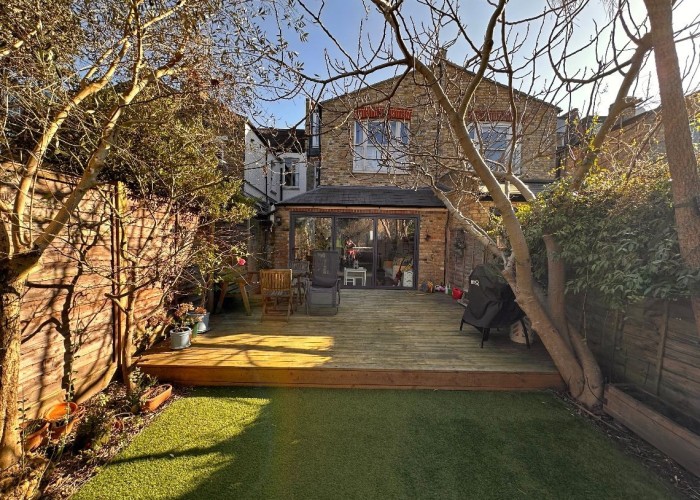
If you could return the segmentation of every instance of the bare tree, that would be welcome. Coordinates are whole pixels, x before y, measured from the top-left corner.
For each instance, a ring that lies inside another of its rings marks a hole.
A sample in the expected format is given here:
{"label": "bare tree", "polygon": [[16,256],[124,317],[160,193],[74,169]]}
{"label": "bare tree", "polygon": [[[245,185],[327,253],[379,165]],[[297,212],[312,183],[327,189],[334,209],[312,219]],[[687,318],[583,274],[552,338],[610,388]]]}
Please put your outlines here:
{"label": "bare tree", "polygon": [[[133,104],[146,88],[167,84],[169,88],[200,92],[245,108],[254,101],[256,88],[263,89],[274,83],[272,71],[258,63],[264,53],[285,53],[285,47],[267,41],[251,20],[262,6],[239,2],[229,4],[216,1],[167,0],[116,2],[111,0],[42,2],[11,0],[0,8],[0,95],[2,102],[0,117],[4,124],[0,149],[4,181],[12,190],[11,198],[0,201],[0,409],[0,470],[15,463],[19,455],[17,423],[20,346],[20,309],[28,278],[41,266],[41,258],[63,230],[88,191],[97,186],[114,141],[114,135],[126,108]],[[38,229],[32,222],[31,193],[40,168],[71,169],[79,174],[79,181],[47,223]],[[84,149],[79,156],[65,155],[64,141],[72,141]],[[279,55],[289,62],[293,54]],[[115,98],[104,98],[108,90]]]}
{"label": "bare tree", "polygon": [[[402,101],[397,96],[405,82],[426,90],[411,104],[432,106],[445,128],[438,128],[443,139],[426,140],[424,130],[420,139],[412,140],[403,168],[413,173],[412,184],[429,184],[455,218],[504,265],[504,275],[514,290],[519,304],[529,317],[573,396],[589,408],[600,407],[603,385],[601,372],[583,337],[568,323],[564,307],[565,267],[560,258],[555,234],[545,236],[549,257],[549,289],[547,294],[533,277],[531,250],[507,190],[515,188],[528,200],[535,199],[516,166],[522,164],[524,172],[535,158],[518,158],[518,141],[538,127],[549,127],[553,139],[553,124],[531,108],[538,99],[561,105],[570,106],[573,92],[587,91],[591,103],[597,103],[606,77],[616,74],[621,82],[608,113],[590,139],[583,142],[583,151],[569,174],[560,181],[575,192],[593,168],[609,131],[631,104],[627,97],[635,87],[654,40],[642,20],[635,20],[624,0],[611,9],[609,18],[581,37],[579,20],[594,2],[568,1],[552,3],[531,16],[518,18],[508,14],[507,0],[494,2],[480,40],[459,2],[447,0],[411,3],[400,0],[374,0],[366,3],[367,18],[377,13],[384,22],[384,30],[371,33],[360,30],[360,42],[356,53],[346,50],[324,22],[324,4],[314,7],[302,1],[299,6],[329,39],[335,55],[325,55],[328,76],[304,75],[318,94],[335,95],[333,103],[345,100],[347,113],[333,113],[332,130],[353,117],[354,108]],[[498,165],[488,158],[479,135],[475,105],[487,80],[496,81],[509,100],[510,143]],[[481,224],[464,212],[462,200],[479,196],[473,190],[476,185],[485,186],[501,218],[509,243],[504,251]],[[458,64],[445,62],[445,49],[452,47],[465,54]],[[691,21],[683,36],[697,36],[697,23]],[[371,90],[362,94],[365,102],[351,102],[359,87]],[[389,71],[394,78],[378,84],[370,82]],[[543,143],[539,156],[547,154],[547,145]],[[580,61],[581,54],[590,57],[586,64]],[[446,136],[453,147],[443,147]],[[443,188],[447,178],[450,182],[450,191]],[[540,73],[551,72],[546,80]],[[405,176],[399,182],[406,185]]]}

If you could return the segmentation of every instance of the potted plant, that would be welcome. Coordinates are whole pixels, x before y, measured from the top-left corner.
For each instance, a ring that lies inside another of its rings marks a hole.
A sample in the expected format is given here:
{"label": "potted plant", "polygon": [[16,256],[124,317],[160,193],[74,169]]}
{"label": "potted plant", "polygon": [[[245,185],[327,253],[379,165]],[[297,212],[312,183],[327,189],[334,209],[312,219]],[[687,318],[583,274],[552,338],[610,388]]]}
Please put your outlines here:
{"label": "potted plant", "polygon": [[49,430],[49,422],[43,419],[34,419],[32,420],[27,420],[21,424],[21,433],[24,445],[24,451],[29,452],[35,450],[44,443],[48,436]]}
{"label": "potted plant", "polygon": [[50,439],[56,440],[71,432],[75,423],[79,418],[79,408],[77,404],[73,402],[61,402],[49,408],[45,415],[45,420],[50,424]]}
{"label": "potted plant", "polygon": [[177,350],[186,348],[190,346],[193,335],[191,325],[193,321],[192,317],[188,316],[188,312],[194,309],[193,305],[190,303],[181,303],[174,311],[175,324],[171,330],[170,334],[171,338],[171,348]]}
{"label": "potted plant", "polygon": [[204,307],[200,306],[195,308],[191,311],[187,313],[192,319],[194,323],[193,330],[193,336],[204,333],[208,331],[209,318],[210,316],[208,311]]}
{"label": "potted plant", "polygon": [[157,379],[150,375],[143,373],[137,366],[129,376],[132,383],[133,389],[125,395],[129,410],[133,414],[138,414],[141,409],[142,402],[147,391],[157,385]]}
{"label": "potted plant", "polygon": [[172,396],[172,385],[168,384],[162,384],[150,388],[145,391],[141,399],[141,403],[140,408],[142,412],[146,413],[154,411]]}

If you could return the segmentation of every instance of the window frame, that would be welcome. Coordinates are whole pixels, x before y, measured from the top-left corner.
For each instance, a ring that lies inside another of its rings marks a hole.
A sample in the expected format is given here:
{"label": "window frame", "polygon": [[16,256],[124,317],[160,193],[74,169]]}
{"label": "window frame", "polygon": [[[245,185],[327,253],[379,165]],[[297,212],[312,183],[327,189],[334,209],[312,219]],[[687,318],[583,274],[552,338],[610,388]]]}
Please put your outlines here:
{"label": "window frame", "polygon": [[[295,158],[291,158],[283,158],[281,177],[282,186],[288,189],[299,189],[300,187],[299,171],[298,166],[299,160]],[[292,178],[292,183],[287,182]]]}
{"label": "window frame", "polygon": [[[498,171],[505,172],[505,161],[513,143],[513,122],[493,120],[495,121],[489,121],[483,120],[469,124],[469,135],[482,156],[485,162],[492,171]],[[490,148],[485,146],[482,142],[484,131],[487,127],[494,130],[498,127],[506,128],[507,132],[505,139],[499,142],[505,142],[505,148]],[[521,144],[519,127],[516,127],[516,134],[515,149],[512,168],[513,173],[520,174],[522,169],[521,158]],[[489,158],[488,151],[502,151],[500,162]]]}
{"label": "window frame", "polygon": [[353,123],[352,130],[352,169],[353,173],[388,174],[408,174],[407,170],[399,165],[407,165],[411,138],[410,133],[410,119],[388,118],[356,118]]}

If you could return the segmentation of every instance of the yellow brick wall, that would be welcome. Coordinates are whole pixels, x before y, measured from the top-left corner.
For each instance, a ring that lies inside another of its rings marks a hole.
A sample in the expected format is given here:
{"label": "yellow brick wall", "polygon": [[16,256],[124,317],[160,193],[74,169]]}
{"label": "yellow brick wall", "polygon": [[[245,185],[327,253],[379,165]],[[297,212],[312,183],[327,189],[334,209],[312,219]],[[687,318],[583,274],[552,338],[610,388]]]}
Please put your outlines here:
{"label": "yellow brick wall", "polygon": [[[403,186],[422,182],[418,176],[410,175],[373,174],[354,172],[352,150],[355,118],[354,113],[355,109],[375,102],[392,92],[396,81],[392,79],[354,93],[324,102],[322,114],[321,157],[322,185],[358,185],[379,186],[396,185]],[[464,156],[457,148],[445,116],[433,102],[432,96],[419,78],[408,77],[402,81],[389,100],[391,107],[412,109],[410,149],[412,161],[432,174],[442,175],[447,172],[446,166],[454,167],[460,164],[458,159]],[[528,179],[552,179],[554,169],[556,108],[517,93],[516,104],[522,127],[521,154],[523,161],[523,178]],[[495,117],[510,110],[509,96],[504,87],[484,80],[478,88],[468,115],[482,117],[488,113]],[[447,92],[454,97],[465,88],[471,76],[448,65],[446,74]]]}

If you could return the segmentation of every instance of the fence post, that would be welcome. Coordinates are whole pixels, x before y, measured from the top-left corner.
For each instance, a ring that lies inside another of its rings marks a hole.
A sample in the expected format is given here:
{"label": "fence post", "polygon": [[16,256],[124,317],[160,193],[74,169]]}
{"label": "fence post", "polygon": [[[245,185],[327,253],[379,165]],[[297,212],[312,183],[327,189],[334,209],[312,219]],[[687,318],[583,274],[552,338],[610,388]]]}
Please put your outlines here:
{"label": "fence post", "polygon": [[655,394],[659,395],[659,387],[662,374],[664,354],[668,329],[669,313],[669,301],[665,299],[663,309],[663,314],[662,318],[659,344],[657,353],[656,366],[656,377],[654,387]]}

